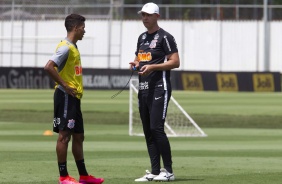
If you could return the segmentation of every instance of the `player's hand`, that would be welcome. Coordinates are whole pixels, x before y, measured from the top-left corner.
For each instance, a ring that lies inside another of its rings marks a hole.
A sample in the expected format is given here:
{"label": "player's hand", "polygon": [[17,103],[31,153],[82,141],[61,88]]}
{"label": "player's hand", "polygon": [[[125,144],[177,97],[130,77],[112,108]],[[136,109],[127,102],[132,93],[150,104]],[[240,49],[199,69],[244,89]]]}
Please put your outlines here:
{"label": "player's hand", "polygon": [[64,88],[66,93],[74,97],[76,96],[77,92],[76,88],[73,88],[69,86],[67,86]]}

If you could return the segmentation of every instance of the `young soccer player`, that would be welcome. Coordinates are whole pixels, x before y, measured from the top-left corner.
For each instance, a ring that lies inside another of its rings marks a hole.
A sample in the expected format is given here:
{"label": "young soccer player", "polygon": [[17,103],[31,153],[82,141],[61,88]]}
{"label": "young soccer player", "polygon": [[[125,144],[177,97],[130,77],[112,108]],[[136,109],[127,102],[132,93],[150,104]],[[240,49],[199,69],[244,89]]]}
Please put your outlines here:
{"label": "young soccer player", "polygon": [[[59,179],[59,184],[101,184],[105,180],[102,178],[96,178],[88,173],[85,166],[83,150],[84,132],[84,127],[81,109],[81,99],[83,95],[82,74],[82,69],[79,51],[76,44],[78,40],[82,40],[85,33],[85,19],[83,16],[76,14],[70,14],[65,19],[65,25],[67,32],[67,37],[58,44],[55,54],[50,59],[44,68],[56,83],[54,95],[54,110],[53,131],[58,133],[58,136],[56,148],[57,158],[60,176]],[[69,175],[67,168],[67,155],[68,145],[71,138],[72,138],[72,152],[80,175],[79,182]]]}

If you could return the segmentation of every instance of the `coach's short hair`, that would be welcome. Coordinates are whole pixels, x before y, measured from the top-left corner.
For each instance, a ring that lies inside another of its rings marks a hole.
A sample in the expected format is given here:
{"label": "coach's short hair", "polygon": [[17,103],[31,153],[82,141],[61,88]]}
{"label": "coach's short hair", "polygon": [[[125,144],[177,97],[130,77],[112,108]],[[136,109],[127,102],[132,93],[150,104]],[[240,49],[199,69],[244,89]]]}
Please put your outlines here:
{"label": "coach's short hair", "polygon": [[86,19],[84,19],[86,18],[78,14],[72,14],[68,15],[65,19],[65,25],[67,32],[73,31],[71,30],[76,26],[78,26],[85,22]]}

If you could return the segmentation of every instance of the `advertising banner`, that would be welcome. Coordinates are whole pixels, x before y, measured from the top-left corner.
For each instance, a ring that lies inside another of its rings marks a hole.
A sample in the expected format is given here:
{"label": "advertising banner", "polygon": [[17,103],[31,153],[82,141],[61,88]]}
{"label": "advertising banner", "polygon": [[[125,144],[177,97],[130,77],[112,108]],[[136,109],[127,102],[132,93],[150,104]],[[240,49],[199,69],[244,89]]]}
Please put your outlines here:
{"label": "advertising banner", "polygon": [[180,77],[182,82],[182,86],[178,86],[178,89],[188,90],[195,91],[243,91],[266,92],[281,92],[281,80],[279,72],[200,72],[180,71]]}
{"label": "advertising banner", "polygon": [[[171,73],[171,78],[172,88],[176,90],[203,91],[235,91],[233,92],[242,91],[267,92],[281,92],[281,74],[278,72],[215,72],[193,71],[179,71],[173,70]],[[49,89],[54,87],[54,82],[46,73],[43,68],[21,67],[0,67],[0,88],[38,89]],[[130,79],[138,78],[137,72],[132,72],[126,69],[93,69],[87,68],[83,70],[83,83],[85,89],[116,89],[129,88],[128,83]]]}
{"label": "advertising banner", "polygon": [[19,88],[24,89],[22,88],[29,89],[48,89],[54,86],[52,81],[50,77],[46,74],[43,68],[21,68],[23,67],[16,68],[4,67],[0,67],[0,88]]}

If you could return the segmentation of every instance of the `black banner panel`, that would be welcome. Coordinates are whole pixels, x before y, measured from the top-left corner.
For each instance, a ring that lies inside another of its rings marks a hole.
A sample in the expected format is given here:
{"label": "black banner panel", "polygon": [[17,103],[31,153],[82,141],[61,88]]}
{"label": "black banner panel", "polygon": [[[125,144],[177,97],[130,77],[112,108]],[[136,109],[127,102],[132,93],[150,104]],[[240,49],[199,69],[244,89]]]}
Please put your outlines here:
{"label": "black banner panel", "polygon": [[[54,82],[44,70],[43,68],[20,67],[16,68],[4,67],[0,67],[0,88],[10,88],[33,89],[45,89],[54,87]],[[83,83],[85,89],[121,89],[125,87],[128,88],[127,84],[131,78],[138,78],[137,72],[132,72],[128,69],[129,70],[123,69],[125,70],[119,69],[83,69]]]}
{"label": "black banner panel", "polygon": [[23,67],[16,68],[4,67],[0,67],[0,88],[13,88],[40,89],[47,89],[54,86],[53,84],[54,84],[50,77],[47,75],[43,68],[21,68]]}
{"label": "black banner panel", "polygon": [[244,91],[267,92],[281,92],[281,80],[279,72],[199,72],[181,71],[179,78],[181,78],[182,86],[178,86],[179,89],[195,91],[236,91]]}
{"label": "black banner panel", "polygon": [[[135,79],[139,77],[136,71],[132,73],[132,71],[124,69],[83,69],[83,80],[84,88],[87,89],[120,89],[124,88],[129,81],[131,76],[131,79]],[[128,84],[126,88],[129,88],[129,84]]]}
{"label": "black banner panel", "polygon": [[[281,74],[278,72],[220,72],[186,71],[177,71],[173,70],[171,73],[171,78],[172,88],[176,90],[205,91],[244,91],[267,92],[281,92]],[[54,88],[54,81],[47,75],[43,68],[21,67],[14,68],[8,67],[0,67],[0,88],[42,89]],[[123,89],[126,85],[127,90],[129,86],[128,83],[131,78],[138,78],[137,72],[132,72],[126,69],[91,69],[87,68],[83,70],[83,83],[85,89]]]}

